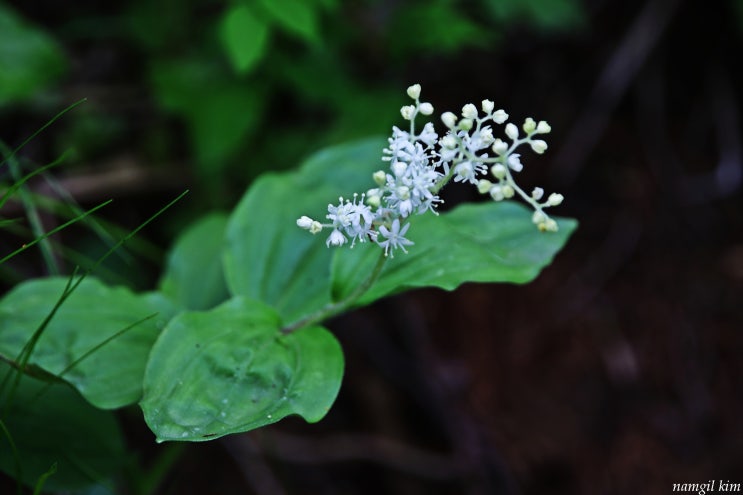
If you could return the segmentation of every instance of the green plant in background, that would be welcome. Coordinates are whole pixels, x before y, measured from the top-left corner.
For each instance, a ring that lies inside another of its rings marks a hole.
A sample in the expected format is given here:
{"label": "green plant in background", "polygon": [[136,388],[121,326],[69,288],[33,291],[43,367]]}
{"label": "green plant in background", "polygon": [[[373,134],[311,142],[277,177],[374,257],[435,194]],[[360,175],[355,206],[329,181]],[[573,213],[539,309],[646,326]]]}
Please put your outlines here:
{"label": "green plant in background", "polygon": [[[574,220],[548,217],[543,210],[560,202],[557,194],[540,203],[541,193],[525,194],[512,177],[522,166],[516,147],[527,145],[540,154],[547,144],[536,136],[550,131],[548,124],[527,119],[523,124],[524,138],[512,123],[504,127],[511,144],[495,138],[490,123],[504,124],[508,116],[485,99],[480,116],[475,105],[464,106],[461,119],[448,112],[442,116],[448,132],[439,138],[430,122],[415,134],[414,116],[432,114],[432,105],[419,101],[420,86],[414,85],[407,92],[416,102],[401,111],[410,124],[410,133],[395,128],[387,146],[377,139],[349,143],[317,153],[295,171],[264,174],[250,187],[231,215],[209,214],[183,233],[173,248],[157,291],[139,294],[121,287],[110,287],[90,277],[73,284],[68,278],[52,277],[21,283],[0,300],[0,358],[11,366],[64,389],[74,400],[38,393],[38,401],[17,393],[3,412],[3,424],[14,440],[18,455],[0,451],[0,468],[12,474],[20,461],[25,483],[39,478],[55,460],[58,471],[77,474],[49,477],[49,486],[60,488],[105,479],[119,461],[120,437],[106,412],[138,403],[158,441],[204,441],[272,424],[291,414],[315,423],[327,414],[341,386],[345,358],[338,342],[322,323],[332,316],[415,287],[433,286],[450,290],[468,281],[528,283],[548,264],[577,225]],[[344,244],[338,236],[356,237],[355,249],[330,249],[295,225],[317,232],[323,226],[301,214],[317,212],[317,207],[344,190],[362,190],[373,176],[379,186],[365,196],[371,207],[357,199],[327,208],[333,230],[327,244]],[[447,212],[408,218],[412,214],[437,210],[439,189],[450,180],[472,183],[496,201],[459,206]],[[80,432],[85,416],[108,442],[80,433],[70,440],[71,429]],[[41,407],[45,400],[61,400],[69,419],[54,408]],[[503,200],[520,194],[535,210],[531,213],[521,205]],[[377,171],[382,149],[391,166],[389,174]],[[32,427],[35,423],[59,425],[59,434]],[[410,253],[386,256],[395,249],[407,247]],[[400,227],[401,220],[415,223],[414,228]],[[103,453],[112,463],[99,465]]]}
{"label": "green plant in background", "polygon": [[33,27],[0,1],[0,108],[11,102],[22,101],[38,94],[39,90],[49,87],[54,82],[66,71],[67,63],[59,46],[43,31]]}
{"label": "green plant in background", "polygon": [[[119,36],[135,43],[144,58],[142,83],[162,111],[185,124],[189,156],[206,192],[194,209],[210,210],[203,197],[213,197],[235,173],[252,178],[267,169],[289,169],[302,153],[335,142],[347,142],[316,153],[295,170],[260,174],[230,214],[208,213],[182,232],[174,244],[156,291],[140,292],[103,282],[102,277],[49,277],[20,283],[0,300],[0,468],[26,484],[53,490],[77,490],[96,482],[111,492],[116,474],[132,467],[114,412],[138,405],[157,440],[203,441],[264,426],[296,414],[311,422],[322,419],[334,402],[343,378],[344,357],[339,343],[322,324],[332,316],[418,286],[451,290],[466,282],[525,283],[535,278],[565,243],[576,225],[573,220],[547,216],[544,209],[562,201],[536,188],[527,194],[513,179],[522,164],[515,148],[522,145],[542,153],[547,145],[537,137],[549,131],[547,124],[527,119],[521,130],[509,123],[504,130],[511,143],[493,137],[489,125],[505,123],[506,116],[487,103],[465,107],[461,119],[445,113],[446,134],[439,139],[429,123],[416,134],[412,119],[433,112],[411,87],[415,104],[402,109],[411,132],[396,130],[391,139],[359,139],[387,126],[402,98],[392,81],[370,80],[354,61],[356,55],[374,53],[393,72],[420,54],[452,55],[464,48],[482,49],[497,44],[499,28],[516,21],[556,30],[581,23],[577,1],[479,1],[471,5],[459,0],[413,1],[390,8],[383,2],[369,1],[351,5],[331,0],[229,1],[216,8],[208,1],[130,0],[116,28]],[[54,99],[53,90],[68,65],[52,35],[34,27],[0,1],[0,109]],[[59,138],[72,143],[89,136],[93,144],[78,143],[83,153],[102,153],[123,127],[122,120],[94,101]],[[437,210],[440,188],[449,180],[471,183],[494,200],[410,219],[414,213]],[[391,149],[406,142],[423,146],[426,160],[436,162],[421,187],[411,162]],[[173,159],[166,130],[155,124],[142,145]],[[331,245],[355,238],[355,249],[329,249],[295,223],[315,234],[328,215]],[[357,8],[375,12],[376,24],[360,26],[348,22]],[[93,15],[61,30],[66,36],[98,21]],[[368,193],[325,210],[320,206],[355,191]],[[380,157],[389,158],[390,171],[379,174]],[[520,195],[533,209],[504,200]],[[70,223],[84,216],[72,209]],[[369,202],[371,217],[359,206]],[[399,248],[410,252],[385,257]],[[163,24],[163,11],[174,17]],[[31,197],[39,206],[47,200]]]}

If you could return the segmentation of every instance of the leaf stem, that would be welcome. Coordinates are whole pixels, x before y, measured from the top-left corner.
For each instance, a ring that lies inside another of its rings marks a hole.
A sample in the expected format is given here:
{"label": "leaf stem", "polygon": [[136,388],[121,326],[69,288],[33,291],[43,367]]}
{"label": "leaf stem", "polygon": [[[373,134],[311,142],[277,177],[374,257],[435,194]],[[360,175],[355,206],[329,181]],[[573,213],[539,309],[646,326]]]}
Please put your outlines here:
{"label": "leaf stem", "polygon": [[281,332],[286,335],[294,332],[302,328],[307,327],[320,322],[338,314],[346,310],[368,290],[378,279],[382,271],[387,258],[383,250],[374,267],[368,277],[361,283],[347,296],[343,299],[339,301],[325,305],[323,308],[282,328]]}

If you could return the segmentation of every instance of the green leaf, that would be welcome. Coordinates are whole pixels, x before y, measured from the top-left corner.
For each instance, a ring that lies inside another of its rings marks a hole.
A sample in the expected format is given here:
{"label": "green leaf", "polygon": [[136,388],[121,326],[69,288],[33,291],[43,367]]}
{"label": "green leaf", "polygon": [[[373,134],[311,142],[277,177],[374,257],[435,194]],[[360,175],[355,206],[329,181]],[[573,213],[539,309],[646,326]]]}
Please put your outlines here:
{"label": "green leaf", "polygon": [[312,3],[305,0],[261,0],[261,4],[266,10],[277,22],[284,29],[291,34],[297,35],[306,41],[311,42],[317,42],[319,28],[318,24],[317,13]]}
{"label": "green leaf", "polygon": [[269,28],[260,18],[256,17],[252,10],[245,5],[236,4],[225,12],[219,26],[220,37],[225,49],[236,72],[242,74],[249,72],[265,53],[269,32]]}
{"label": "green leaf", "polygon": [[[415,54],[422,50],[438,54],[455,52],[460,49],[468,47],[484,47],[491,43],[493,32],[481,26],[474,20],[464,15],[460,5],[445,1],[402,4],[388,27],[388,35],[398,54],[404,53]],[[399,33],[406,33],[402,37]]]}
{"label": "green leaf", "polygon": [[182,233],[169,253],[164,274],[159,285],[160,291],[170,298],[182,309],[200,310],[209,309],[229,298],[222,267],[222,252],[224,245],[224,235],[227,222],[226,215],[218,213],[208,215],[200,219]]}
{"label": "green leaf", "polygon": [[[121,407],[138,401],[141,396],[141,384],[149,351],[158,334],[174,311],[164,299],[153,296],[137,296],[124,287],[111,288],[90,277],[85,279],[61,306],[41,336],[28,363],[54,375],[64,373],[62,378],[74,386],[91,404],[104,409]],[[54,307],[67,285],[67,278],[49,278],[29,281],[17,286],[0,301],[0,355],[9,360],[16,359],[24,346]]]}
{"label": "green leaf", "polygon": [[495,20],[504,23],[515,23],[521,21],[525,21],[545,31],[556,31],[572,29],[586,25],[585,13],[581,3],[576,0],[485,0],[483,6]]}
{"label": "green leaf", "polygon": [[55,41],[43,31],[26,23],[9,7],[4,3],[0,3],[0,106],[8,102],[27,98],[56,80],[65,72],[67,63],[62,51]]}
{"label": "green leaf", "polygon": [[189,312],[179,315],[170,322],[153,347],[144,382],[144,395],[141,404],[145,420],[159,440],[205,441],[229,434],[247,431],[273,423],[289,415],[299,415],[309,422],[319,421],[327,412],[337,396],[343,373],[343,355],[339,344],[329,332],[321,327],[313,327],[288,335],[282,335],[279,330],[279,317],[272,309],[258,302],[242,298],[236,298],[208,312]]}
{"label": "green leaf", "polygon": [[[7,396],[0,397],[0,407],[9,406],[2,418],[18,450],[23,483],[32,487],[56,462],[58,470],[47,478],[44,485],[45,490],[68,490],[79,489],[110,479],[124,464],[125,451],[122,433],[112,413],[95,408],[82,399],[78,393],[66,384],[48,384],[23,376],[11,403],[7,404]],[[15,460],[4,436],[0,432],[0,469],[12,477],[16,476]],[[6,364],[0,362],[0,377],[4,377],[10,369]]]}
{"label": "green leaf", "polygon": [[[357,305],[363,305],[390,294],[418,287],[432,286],[452,290],[466,282],[497,282],[526,283],[534,279],[564,245],[578,224],[575,220],[558,218],[559,232],[539,232],[531,221],[531,210],[516,202],[490,202],[462,205],[449,212],[436,216],[430,214],[413,217],[409,220],[411,224],[407,237],[416,244],[408,248],[409,254],[400,253],[388,260],[378,281],[357,301]],[[379,255],[379,247],[372,245],[361,245],[352,250],[339,248],[334,255],[332,274],[334,299],[341,299],[367,278]]]}
{"label": "green leaf", "polygon": [[297,220],[302,214],[323,220],[328,202],[336,202],[339,195],[349,196],[355,191],[366,191],[372,183],[371,173],[384,165],[380,157],[385,144],[382,139],[372,139],[331,148],[318,153],[305,162],[297,172],[264,175],[255,182],[239,203],[229,220],[224,264],[228,286],[232,294],[262,301],[274,307],[284,320],[293,321],[317,309],[330,301],[330,265],[333,252],[326,247],[323,237],[313,236],[295,226]]}
{"label": "green leaf", "polygon": [[230,79],[218,65],[212,61],[194,57],[185,59],[158,63],[152,70],[152,85],[159,102],[163,107],[184,118],[186,122],[197,160],[204,174],[209,173],[210,177],[224,165],[227,158],[244,144],[247,135],[253,131],[260,121],[265,101],[262,90],[256,86]]}

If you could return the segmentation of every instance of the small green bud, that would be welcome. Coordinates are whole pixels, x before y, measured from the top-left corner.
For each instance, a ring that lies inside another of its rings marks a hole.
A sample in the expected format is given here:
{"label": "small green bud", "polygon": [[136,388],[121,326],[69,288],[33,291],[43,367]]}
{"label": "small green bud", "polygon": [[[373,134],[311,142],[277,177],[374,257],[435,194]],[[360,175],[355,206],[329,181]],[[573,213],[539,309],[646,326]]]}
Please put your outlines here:
{"label": "small green bud", "polygon": [[495,164],[495,165],[491,167],[491,174],[497,179],[502,180],[506,175],[506,171],[507,173],[505,166],[501,164]]}
{"label": "small green bud", "polygon": [[373,179],[376,184],[381,187],[385,185],[386,183],[386,173],[382,170],[377,170],[373,175]]}
{"label": "small green bud", "polygon": [[526,134],[530,134],[534,131],[536,130],[537,125],[533,118],[529,117],[529,118],[525,119],[524,123],[522,127],[524,131]]}
{"label": "small green bud", "polygon": [[493,183],[488,180],[484,179],[480,179],[477,186],[478,190],[481,194],[485,194],[489,192],[493,185]]}
{"label": "small green bud", "polygon": [[506,184],[501,187],[502,191],[504,197],[508,199],[513,197],[515,193],[515,192],[512,186],[508,184]]}

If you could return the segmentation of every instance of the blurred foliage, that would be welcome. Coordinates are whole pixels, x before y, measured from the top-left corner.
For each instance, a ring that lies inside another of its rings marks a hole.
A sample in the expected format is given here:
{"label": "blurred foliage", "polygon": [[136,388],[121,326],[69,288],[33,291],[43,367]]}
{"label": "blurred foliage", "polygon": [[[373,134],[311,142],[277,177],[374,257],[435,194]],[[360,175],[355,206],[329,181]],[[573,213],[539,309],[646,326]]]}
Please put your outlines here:
{"label": "blurred foliage", "polygon": [[[146,121],[135,146],[150,161],[186,160],[205,191],[201,200],[206,208],[231,205],[242,190],[231,190],[233,183],[241,186],[264,170],[292,168],[302,156],[325,145],[387,131],[400,103],[399,88],[410,83],[406,65],[420,57],[449,57],[466,48],[494,48],[503,32],[515,23],[543,30],[569,30],[583,22],[583,11],[578,0],[418,0],[401,3],[378,0],[343,2],[336,0],[187,0],[128,0],[118,10],[114,19],[108,9],[84,10],[46,31],[30,28],[0,2],[0,25],[10,27],[0,29],[0,77],[14,82],[0,85],[0,100],[18,103],[60,76],[66,63],[53,39],[78,47],[90,42],[120,51],[123,45],[137,61],[124,58],[127,85],[140,88],[154,97],[155,107],[147,109],[157,117]],[[79,147],[80,159],[90,159],[101,150],[101,143],[116,146],[132,145],[111,138],[110,131],[121,131],[121,111],[94,108],[106,105],[91,98],[88,109],[59,140]],[[67,90],[79,83],[80,75],[67,82]],[[100,129],[101,139],[95,136],[95,128]]]}
{"label": "blurred foliage", "polygon": [[60,46],[43,30],[25,21],[7,5],[0,3],[0,109],[9,102],[26,100],[59,78],[65,71],[67,62]]}

